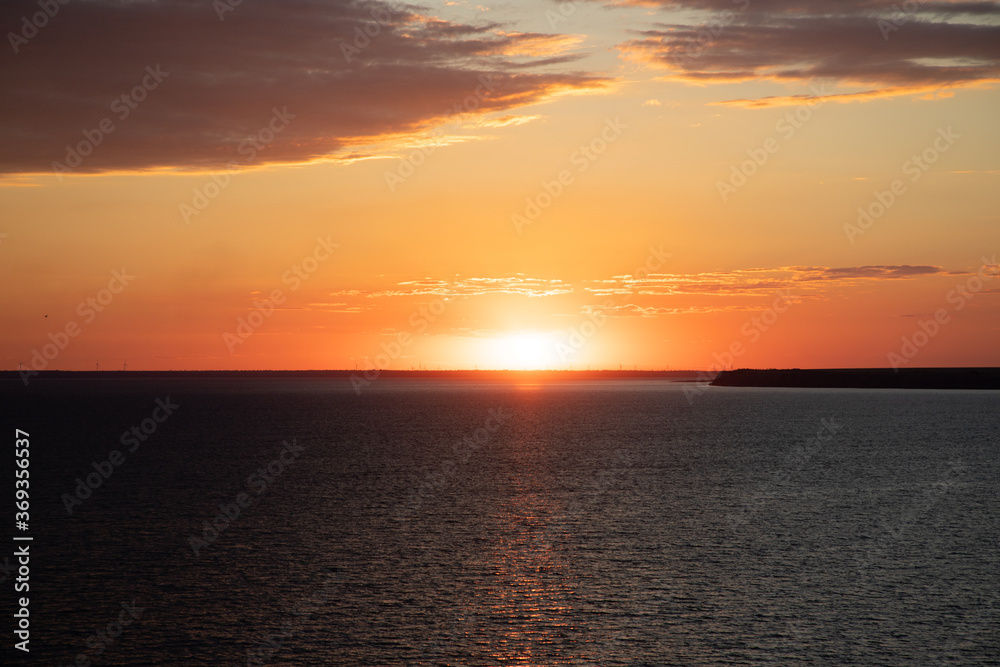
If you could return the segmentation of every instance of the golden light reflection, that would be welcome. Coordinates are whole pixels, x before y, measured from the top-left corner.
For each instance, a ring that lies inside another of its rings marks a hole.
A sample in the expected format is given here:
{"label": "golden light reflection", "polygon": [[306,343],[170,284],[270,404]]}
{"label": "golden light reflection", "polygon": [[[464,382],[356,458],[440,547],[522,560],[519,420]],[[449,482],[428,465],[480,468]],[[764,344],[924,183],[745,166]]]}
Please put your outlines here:
{"label": "golden light reflection", "polygon": [[[545,665],[593,661],[597,657],[587,653],[588,638],[575,636],[576,630],[570,620],[573,608],[583,593],[579,589],[579,576],[561,545],[575,542],[566,534],[572,527],[565,519],[568,510],[562,499],[551,490],[559,485],[548,467],[534,462],[512,460],[508,462],[511,479],[510,493],[488,508],[485,530],[490,536],[479,567],[489,575],[489,584],[483,587],[484,595],[470,604],[465,617],[478,617],[476,633],[490,641],[489,653],[496,664]],[[511,450],[517,459],[549,456],[545,444],[525,433]]]}

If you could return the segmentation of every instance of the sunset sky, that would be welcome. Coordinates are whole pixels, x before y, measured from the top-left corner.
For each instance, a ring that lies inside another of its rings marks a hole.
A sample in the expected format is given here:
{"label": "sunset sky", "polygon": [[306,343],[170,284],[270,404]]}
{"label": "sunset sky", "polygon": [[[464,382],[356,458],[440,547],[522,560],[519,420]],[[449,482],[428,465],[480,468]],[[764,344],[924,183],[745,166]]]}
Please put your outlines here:
{"label": "sunset sky", "polygon": [[187,1],[38,0],[0,5],[5,44],[0,49],[0,265],[5,303],[0,316],[0,367],[131,369],[528,368],[890,367],[1000,366],[1000,129],[1000,3],[860,0],[658,0],[497,2]]}

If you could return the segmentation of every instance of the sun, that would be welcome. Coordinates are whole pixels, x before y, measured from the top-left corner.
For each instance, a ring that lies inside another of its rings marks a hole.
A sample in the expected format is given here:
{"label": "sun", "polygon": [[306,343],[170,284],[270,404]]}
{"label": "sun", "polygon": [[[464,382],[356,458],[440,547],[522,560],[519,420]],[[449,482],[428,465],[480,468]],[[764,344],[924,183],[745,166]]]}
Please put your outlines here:
{"label": "sun", "polygon": [[495,338],[490,353],[491,358],[490,363],[491,367],[517,370],[541,370],[555,366],[558,360],[555,337],[551,334],[540,332],[518,332]]}

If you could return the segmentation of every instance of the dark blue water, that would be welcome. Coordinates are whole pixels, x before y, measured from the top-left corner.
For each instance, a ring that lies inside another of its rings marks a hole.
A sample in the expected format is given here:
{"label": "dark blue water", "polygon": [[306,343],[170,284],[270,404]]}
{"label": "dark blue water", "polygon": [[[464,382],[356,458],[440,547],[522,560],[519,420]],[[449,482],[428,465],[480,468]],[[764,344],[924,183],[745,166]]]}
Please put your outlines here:
{"label": "dark blue water", "polygon": [[[382,379],[356,394],[345,380],[35,380],[27,390],[16,381],[3,385],[6,425],[31,433],[31,653],[28,662],[63,666],[81,658],[93,665],[875,665],[1000,664],[1000,392],[706,388],[686,395],[681,384],[658,381],[581,382],[534,385]],[[79,504],[66,499],[115,449],[119,465]],[[134,425],[146,440],[128,440],[119,440]],[[153,410],[169,398],[172,414]],[[4,602],[13,610],[8,578]]]}

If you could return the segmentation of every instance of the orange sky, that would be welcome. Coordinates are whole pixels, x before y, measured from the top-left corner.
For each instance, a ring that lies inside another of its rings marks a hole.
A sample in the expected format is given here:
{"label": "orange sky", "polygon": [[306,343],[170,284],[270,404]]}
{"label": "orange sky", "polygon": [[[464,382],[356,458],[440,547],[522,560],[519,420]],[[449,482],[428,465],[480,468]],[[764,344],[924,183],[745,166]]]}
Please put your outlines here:
{"label": "orange sky", "polygon": [[0,314],[0,366],[61,369],[216,369],[397,368],[613,368],[999,366],[1000,136],[997,130],[1000,10],[994,2],[964,3],[964,14],[932,1],[905,15],[878,1],[711,0],[411,5],[305,1],[243,3],[223,12],[211,3],[70,3],[30,30],[37,3],[5,2],[0,125],[0,260],[5,306]]}

